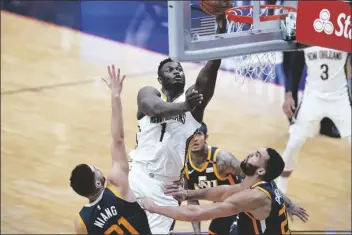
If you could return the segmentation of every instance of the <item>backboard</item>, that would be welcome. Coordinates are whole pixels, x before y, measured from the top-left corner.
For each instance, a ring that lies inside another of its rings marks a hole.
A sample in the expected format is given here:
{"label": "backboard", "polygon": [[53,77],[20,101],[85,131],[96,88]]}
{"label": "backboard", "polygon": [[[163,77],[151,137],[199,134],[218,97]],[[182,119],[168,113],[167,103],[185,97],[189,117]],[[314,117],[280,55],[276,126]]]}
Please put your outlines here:
{"label": "backboard", "polygon": [[[229,32],[225,34],[215,35],[215,17],[208,15],[199,16],[193,13],[191,9],[194,5],[191,1],[187,0],[179,1],[168,0],[168,19],[169,41],[169,56],[173,59],[179,61],[200,61],[259,53],[274,51],[278,51],[293,50],[297,49],[297,44],[294,38],[287,40],[287,29],[285,26],[285,20],[268,21],[264,22],[260,21],[260,16],[263,12],[260,8],[261,1],[248,1],[252,6],[253,24],[251,29],[243,30],[240,32]],[[234,1],[237,2],[246,2],[244,1]]]}

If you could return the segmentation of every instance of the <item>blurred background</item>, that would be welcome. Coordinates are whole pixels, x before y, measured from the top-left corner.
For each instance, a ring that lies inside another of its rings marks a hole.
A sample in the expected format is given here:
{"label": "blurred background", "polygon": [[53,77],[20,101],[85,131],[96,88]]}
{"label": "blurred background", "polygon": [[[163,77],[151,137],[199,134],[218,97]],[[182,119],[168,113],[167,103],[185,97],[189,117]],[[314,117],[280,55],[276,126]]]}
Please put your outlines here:
{"label": "blurred background", "polygon": [[[67,27],[83,32],[127,44],[134,45],[149,50],[168,55],[168,34],[167,1],[68,1],[32,1],[10,0],[1,1],[2,9],[12,12],[44,21]],[[276,78],[270,81],[282,86],[284,80],[281,63],[282,59],[282,53],[277,54]],[[199,1],[192,1],[192,17],[197,18],[210,17],[199,9]],[[231,71],[231,63],[223,62],[222,69]],[[304,70],[300,84],[300,89],[304,89],[305,77],[305,68]],[[251,1],[235,1],[235,5],[248,5]],[[282,1],[270,0],[260,2],[267,3],[271,3],[282,4]],[[195,25],[198,22],[194,21]]]}

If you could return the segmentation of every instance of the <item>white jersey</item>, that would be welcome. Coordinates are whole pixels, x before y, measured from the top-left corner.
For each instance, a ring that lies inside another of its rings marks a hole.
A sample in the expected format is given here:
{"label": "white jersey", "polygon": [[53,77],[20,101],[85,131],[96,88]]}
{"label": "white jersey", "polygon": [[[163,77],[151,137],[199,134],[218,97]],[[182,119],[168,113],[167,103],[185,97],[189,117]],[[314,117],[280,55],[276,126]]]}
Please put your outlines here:
{"label": "white jersey", "polygon": [[[194,134],[195,130],[199,128],[201,124],[195,120],[190,112],[185,113],[171,118],[165,118],[145,116],[138,121],[140,131],[137,134],[137,141],[138,145],[133,154],[133,161],[145,163],[147,166],[148,170],[155,174],[165,176],[175,181],[180,179],[182,169],[184,168],[185,161],[186,143],[188,138]],[[183,102],[185,101],[185,94],[183,94],[175,100],[174,103]]]}
{"label": "white jersey", "polygon": [[346,52],[315,46],[304,49],[305,59],[305,63],[307,68],[307,72],[306,85],[305,92],[313,92],[318,96],[322,98],[337,98],[344,95],[348,92],[347,76],[352,76],[349,74],[347,74],[347,67],[348,53]]}

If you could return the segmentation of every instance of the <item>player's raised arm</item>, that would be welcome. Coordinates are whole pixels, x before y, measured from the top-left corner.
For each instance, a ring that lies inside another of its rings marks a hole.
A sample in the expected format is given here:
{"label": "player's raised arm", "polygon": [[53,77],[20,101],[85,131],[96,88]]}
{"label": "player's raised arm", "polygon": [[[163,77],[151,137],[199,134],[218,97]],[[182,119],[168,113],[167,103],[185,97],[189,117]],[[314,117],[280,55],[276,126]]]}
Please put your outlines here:
{"label": "player's raised arm", "polygon": [[[156,205],[153,201],[147,198],[143,198],[142,202],[145,209],[153,213],[157,213],[166,216],[170,217],[176,220],[187,221],[198,221],[214,219],[214,218],[230,216],[242,212],[248,212],[262,207],[271,205],[271,201],[265,193],[259,190],[256,189],[252,190],[245,190],[236,194],[235,194],[228,198],[223,202],[216,203],[197,206],[195,205],[190,205],[177,207],[167,206],[160,206]],[[267,217],[270,213],[270,210],[267,210]]]}
{"label": "player's raised arm", "polygon": [[130,200],[131,193],[128,182],[129,165],[128,160],[124,139],[124,132],[123,113],[121,99],[121,94],[123,83],[125,76],[120,75],[120,69],[115,69],[114,65],[108,67],[109,78],[104,80],[105,82],[111,90],[111,105],[112,109],[111,124],[111,129],[112,141],[111,145],[112,163],[112,168],[109,173],[108,178],[108,184],[110,184],[117,188],[118,191],[125,200]]}
{"label": "player's raised arm", "polygon": [[[202,104],[197,106],[195,110],[192,113],[193,117],[199,122],[201,122],[203,118],[205,108],[214,94],[215,86],[216,84],[217,74],[221,64],[221,58],[216,60],[212,60],[207,62],[206,64],[201,70],[197,78],[194,88],[197,91],[201,94],[203,94],[203,99]],[[217,29],[217,33],[221,34],[226,32],[226,28],[227,22],[225,14],[223,15],[216,16],[216,21],[218,26]]]}

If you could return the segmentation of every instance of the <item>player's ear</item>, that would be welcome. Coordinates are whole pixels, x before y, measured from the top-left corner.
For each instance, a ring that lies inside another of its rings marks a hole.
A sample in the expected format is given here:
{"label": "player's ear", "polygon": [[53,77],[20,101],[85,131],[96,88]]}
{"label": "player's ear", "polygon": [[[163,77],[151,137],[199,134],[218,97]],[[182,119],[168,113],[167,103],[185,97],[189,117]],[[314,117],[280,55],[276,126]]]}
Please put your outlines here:
{"label": "player's ear", "polygon": [[257,173],[259,176],[263,176],[267,173],[266,172],[265,168],[261,167],[257,169]]}
{"label": "player's ear", "polygon": [[96,188],[100,189],[100,188],[104,187],[104,186],[101,181],[97,180],[96,179],[95,186],[96,184]]}
{"label": "player's ear", "polygon": [[157,79],[160,84],[162,84],[162,79],[163,78],[159,77]]}
{"label": "player's ear", "polygon": [[209,140],[208,139],[208,134],[206,134],[205,137],[205,141]]}

